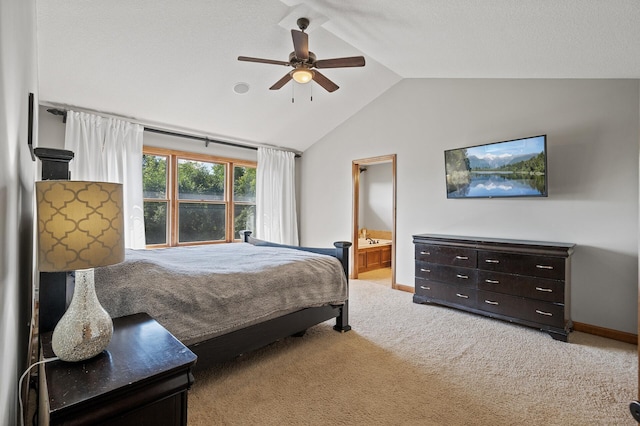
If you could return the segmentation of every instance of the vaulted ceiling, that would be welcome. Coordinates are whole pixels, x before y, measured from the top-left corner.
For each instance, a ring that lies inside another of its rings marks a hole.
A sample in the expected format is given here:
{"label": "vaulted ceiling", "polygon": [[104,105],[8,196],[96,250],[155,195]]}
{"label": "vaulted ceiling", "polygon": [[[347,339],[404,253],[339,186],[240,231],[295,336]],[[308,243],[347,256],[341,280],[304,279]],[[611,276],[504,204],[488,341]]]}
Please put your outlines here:
{"label": "vaulted ceiling", "polygon": [[[42,104],[77,107],[131,118],[144,124],[252,145],[271,145],[302,152],[403,78],[640,78],[640,0],[482,0],[348,0],[37,0],[39,95]],[[268,89],[291,69],[279,65],[239,62],[238,55],[286,61],[293,50],[291,32],[300,16],[309,18],[309,48],[320,59],[361,55],[367,60],[364,68],[323,69],[322,73],[341,87],[331,94],[314,83],[302,85],[291,81],[280,90]],[[239,95],[234,88],[239,84],[249,90]]]}

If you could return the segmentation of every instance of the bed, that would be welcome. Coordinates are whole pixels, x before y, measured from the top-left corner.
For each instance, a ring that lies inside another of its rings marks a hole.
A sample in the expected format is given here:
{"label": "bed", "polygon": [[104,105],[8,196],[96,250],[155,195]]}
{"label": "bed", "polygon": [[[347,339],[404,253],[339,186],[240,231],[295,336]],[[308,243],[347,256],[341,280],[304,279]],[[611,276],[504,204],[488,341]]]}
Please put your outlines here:
{"label": "bed", "polygon": [[199,357],[195,369],[202,369],[216,363],[228,360],[288,336],[303,334],[308,327],[336,318],[335,330],[342,332],[350,330],[348,322],[348,252],[351,242],[336,242],[333,249],[296,247],[271,243],[252,238],[250,231],[242,231],[243,243],[182,247],[153,250],[128,250],[125,262],[95,269],[95,287],[100,302],[113,318],[140,312],[147,312],[192,350]]}

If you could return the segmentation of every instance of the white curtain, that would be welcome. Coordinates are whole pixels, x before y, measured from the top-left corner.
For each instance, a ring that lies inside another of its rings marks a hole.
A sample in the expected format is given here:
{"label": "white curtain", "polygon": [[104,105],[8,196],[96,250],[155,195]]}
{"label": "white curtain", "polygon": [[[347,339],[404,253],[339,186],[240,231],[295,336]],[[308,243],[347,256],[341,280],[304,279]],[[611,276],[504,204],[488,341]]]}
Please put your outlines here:
{"label": "white curtain", "polygon": [[123,183],[125,224],[125,247],[139,249],[145,247],[144,215],[143,207],[142,166],[143,126],[116,119],[102,117],[87,113],[68,111],[67,116],[65,140],[65,149],[73,151],[75,155],[69,166],[71,179]]}
{"label": "white curtain", "polygon": [[294,153],[275,149],[258,147],[256,181],[256,238],[278,243],[292,245],[298,245],[298,236],[295,191],[295,164]]}

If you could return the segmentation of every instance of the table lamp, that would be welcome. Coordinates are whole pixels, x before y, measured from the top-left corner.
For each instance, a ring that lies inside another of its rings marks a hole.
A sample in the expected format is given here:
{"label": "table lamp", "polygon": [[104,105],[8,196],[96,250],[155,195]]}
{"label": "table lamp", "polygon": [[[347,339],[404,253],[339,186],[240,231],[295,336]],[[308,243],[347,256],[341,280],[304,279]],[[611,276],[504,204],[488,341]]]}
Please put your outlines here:
{"label": "table lamp", "polygon": [[36,181],[38,228],[38,265],[41,272],[63,272],[75,270],[75,287],[71,303],[63,316],[55,327],[52,338],[52,350],[63,361],[76,362],[92,358],[102,352],[110,342],[113,331],[112,319],[99,303],[94,286],[94,268],[118,263],[124,261],[124,242],[123,193],[122,184],[101,182],[57,180]]}

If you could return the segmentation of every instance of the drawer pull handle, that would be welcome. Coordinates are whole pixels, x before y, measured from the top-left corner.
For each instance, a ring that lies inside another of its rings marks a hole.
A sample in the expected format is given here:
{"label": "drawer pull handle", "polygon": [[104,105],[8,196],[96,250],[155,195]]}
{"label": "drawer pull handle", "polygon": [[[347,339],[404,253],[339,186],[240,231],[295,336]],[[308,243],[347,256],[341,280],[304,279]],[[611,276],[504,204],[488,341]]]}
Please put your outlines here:
{"label": "drawer pull handle", "polygon": [[422,272],[426,272],[429,273],[432,271],[429,269],[420,268],[421,273]]}
{"label": "drawer pull handle", "polygon": [[487,259],[486,258],[485,263],[492,263],[497,264],[501,261],[498,260],[492,259]]}
{"label": "drawer pull handle", "polygon": [[554,269],[553,266],[547,265],[536,265],[536,268],[541,269],[553,270]]}
{"label": "drawer pull handle", "polygon": [[494,284],[499,284],[499,281],[497,280],[485,279],[486,284],[487,283]]}
{"label": "drawer pull handle", "polygon": [[499,305],[499,303],[495,301],[487,300],[485,300],[485,303],[492,305]]}
{"label": "drawer pull handle", "polygon": [[468,256],[463,256],[457,255],[455,258],[458,260],[467,260],[469,259]]}
{"label": "drawer pull handle", "polygon": [[548,288],[535,287],[535,290],[543,292],[549,292],[549,293],[553,292],[553,290]]}
{"label": "drawer pull handle", "polygon": [[457,274],[456,277],[462,279],[468,279],[469,277],[467,275]]}
{"label": "drawer pull handle", "polygon": [[553,316],[553,314],[548,312],[546,312],[539,310],[536,309],[535,312],[541,315],[549,316]]}
{"label": "drawer pull handle", "polygon": [[430,255],[430,252],[425,251],[421,251],[420,254],[423,255]]}
{"label": "drawer pull handle", "polygon": [[468,299],[469,297],[468,295],[460,294],[461,293],[456,293],[456,296],[461,298]]}
{"label": "drawer pull handle", "polygon": [[425,286],[420,286],[421,289],[426,290],[431,290],[431,287]]}

